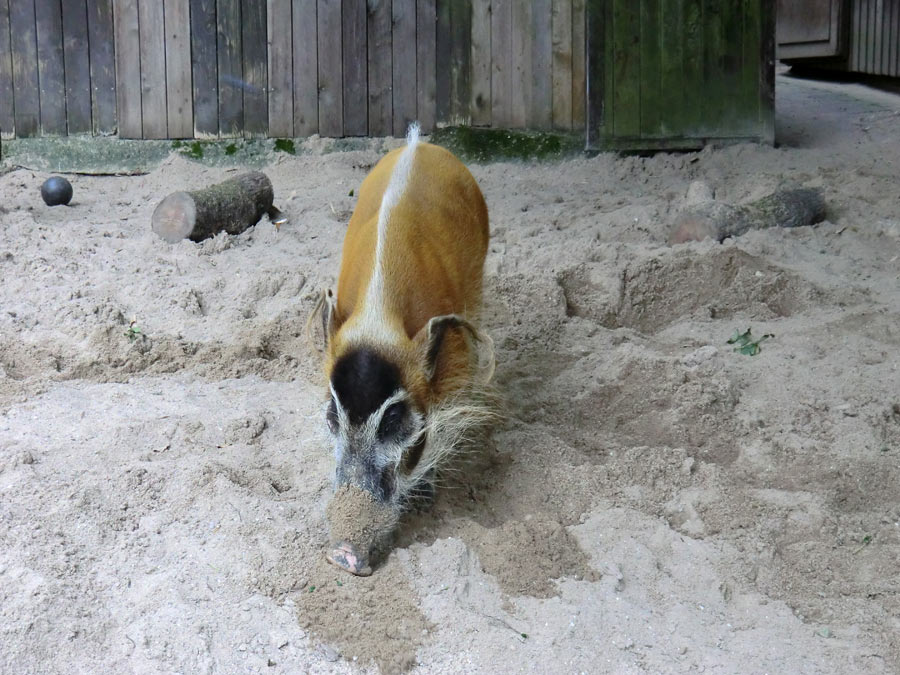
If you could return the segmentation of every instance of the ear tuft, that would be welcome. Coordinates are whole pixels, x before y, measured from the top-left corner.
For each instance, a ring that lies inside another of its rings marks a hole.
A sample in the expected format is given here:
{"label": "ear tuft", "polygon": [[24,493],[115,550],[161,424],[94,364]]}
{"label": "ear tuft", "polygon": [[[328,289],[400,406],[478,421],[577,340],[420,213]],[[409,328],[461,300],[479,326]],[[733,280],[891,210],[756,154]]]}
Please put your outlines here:
{"label": "ear tuft", "polygon": [[312,332],[312,326],[317,317],[321,317],[324,347],[327,347],[339,327],[336,314],[336,298],[330,288],[321,292],[311,312],[306,325],[306,332],[308,340],[311,342]]}
{"label": "ear tuft", "polygon": [[425,328],[425,348],[424,361],[425,375],[429,382],[434,379],[441,350],[444,344],[447,331],[454,329],[463,329],[471,342],[475,344],[473,367],[478,371],[487,372],[485,381],[489,380],[493,372],[493,357],[492,342],[485,336],[468,320],[458,315],[453,314],[435,317],[431,318]]}

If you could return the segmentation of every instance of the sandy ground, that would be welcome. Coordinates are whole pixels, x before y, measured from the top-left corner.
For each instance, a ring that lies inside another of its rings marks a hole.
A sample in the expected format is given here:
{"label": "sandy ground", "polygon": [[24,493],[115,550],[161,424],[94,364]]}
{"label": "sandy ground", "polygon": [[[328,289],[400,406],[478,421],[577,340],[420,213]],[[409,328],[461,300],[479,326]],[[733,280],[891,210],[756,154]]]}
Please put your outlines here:
{"label": "sandy ground", "polygon": [[[21,169],[0,176],[0,667],[2,673],[300,673],[370,671],[592,673],[887,673],[900,671],[900,147],[900,98],[854,86],[778,79],[778,148],[746,146],[648,158],[603,156],[551,164],[473,166],[491,210],[492,242],[486,272],[486,327],[497,345],[497,382],[506,400],[506,421],[468,467],[448,477],[432,512],[406,519],[393,554],[371,578],[353,578],[323,563],[331,460],[322,415],[324,396],[317,357],[308,350],[302,331],[316,291],[333,282],[354,190],[381,153],[375,150],[276,158],[267,170],[291,222],[278,232],[267,220],[241,236],[168,246],[150,234],[149,217],[161,195],[231,175],[173,156],[146,177],[72,177],[76,196],[70,208],[43,206],[37,189],[48,174]],[[734,241],[666,247],[669,224],[699,179],[721,199],[745,203],[783,184],[821,187],[829,204],[828,220],[813,228],[753,232]],[[724,343],[737,329],[776,334],[755,358],[735,353]]]}

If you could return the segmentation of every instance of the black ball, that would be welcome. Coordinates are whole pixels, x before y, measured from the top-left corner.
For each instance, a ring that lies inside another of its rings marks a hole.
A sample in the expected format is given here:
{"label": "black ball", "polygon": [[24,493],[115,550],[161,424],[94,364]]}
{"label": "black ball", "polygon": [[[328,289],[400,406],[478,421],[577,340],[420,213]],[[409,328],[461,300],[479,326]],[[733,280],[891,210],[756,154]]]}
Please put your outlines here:
{"label": "black ball", "polygon": [[73,195],[73,188],[66,178],[58,176],[52,176],[45,181],[41,187],[41,195],[45,203],[50,206],[63,205],[67,205],[70,201]]}

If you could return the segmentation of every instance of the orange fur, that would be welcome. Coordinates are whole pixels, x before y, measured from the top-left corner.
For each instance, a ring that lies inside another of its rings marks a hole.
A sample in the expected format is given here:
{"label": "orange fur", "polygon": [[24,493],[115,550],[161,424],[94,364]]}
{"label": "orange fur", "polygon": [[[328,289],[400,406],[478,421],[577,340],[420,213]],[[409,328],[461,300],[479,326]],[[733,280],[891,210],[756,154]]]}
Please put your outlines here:
{"label": "orange fur", "polygon": [[448,330],[430,381],[424,376],[427,324],[432,317],[455,314],[476,324],[481,303],[483,265],[488,245],[489,230],[487,208],[480,190],[467,168],[448,150],[422,142],[416,145],[408,180],[401,196],[390,212],[384,234],[382,266],[383,290],[377,307],[366,307],[372,299],[367,292],[375,272],[379,211],[395,167],[405,147],[391,152],[378,163],[362,183],[357,204],[346,233],[326,364],[326,375],[330,376],[333,363],[352,346],[365,345],[379,348],[401,368],[406,388],[425,408],[465,383],[470,363],[469,340],[462,328]]}

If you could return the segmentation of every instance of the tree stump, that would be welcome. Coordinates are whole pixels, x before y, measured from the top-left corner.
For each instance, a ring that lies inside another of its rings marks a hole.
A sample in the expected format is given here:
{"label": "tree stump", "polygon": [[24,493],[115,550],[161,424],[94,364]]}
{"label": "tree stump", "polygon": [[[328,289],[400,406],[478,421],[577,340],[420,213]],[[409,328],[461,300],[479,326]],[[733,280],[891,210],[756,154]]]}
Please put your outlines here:
{"label": "tree stump", "polygon": [[248,172],[201,190],[188,192],[182,191],[172,193],[163,199],[155,209],[151,220],[152,230],[167,242],[175,243],[185,238],[197,242],[223,231],[233,234],[239,234],[257,223],[265,213],[277,213],[273,206],[274,195],[271,180],[262,172]]}
{"label": "tree stump", "polygon": [[820,222],[825,216],[825,205],[823,197],[817,190],[804,188],[789,190],[779,190],[757,201],[744,205],[734,205],[722,202],[708,201],[690,207],[680,213],[675,222],[669,241],[670,245],[693,241],[701,241],[709,236],[719,242],[727,238],[739,236],[752,229],[763,229],[771,227],[794,227],[810,225]]}

